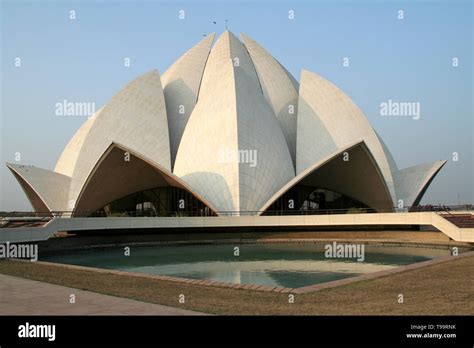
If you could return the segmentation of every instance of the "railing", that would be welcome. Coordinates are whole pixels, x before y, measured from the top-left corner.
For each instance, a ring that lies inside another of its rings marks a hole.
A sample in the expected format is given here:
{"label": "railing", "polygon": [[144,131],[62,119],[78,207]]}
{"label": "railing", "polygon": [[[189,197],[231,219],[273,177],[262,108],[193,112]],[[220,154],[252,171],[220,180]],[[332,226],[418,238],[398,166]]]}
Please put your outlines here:
{"label": "railing", "polygon": [[[380,213],[405,212],[428,212],[432,211],[439,212],[445,212],[449,214],[454,211],[470,211],[474,210],[474,206],[470,204],[466,205],[454,205],[450,206],[440,205],[434,205],[418,206],[380,210],[376,210],[368,208],[328,209],[305,209],[283,210],[249,211],[221,211],[217,212],[217,216],[256,216],[260,215],[269,216],[298,215],[315,215],[348,214]],[[96,217],[202,217],[207,216],[209,217],[216,216],[213,212],[199,211],[161,211],[147,210],[139,211],[126,211],[110,215],[100,214],[84,211],[64,211],[42,212],[0,212],[0,221],[47,221],[52,218],[87,217],[91,218]]]}
{"label": "railing", "polygon": [[[78,217],[86,217],[90,218],[99,217],[177,217],[232,216],[256,216],[260,215],[271,216],[296,215],[320,215],[337,214],[360,213],[393,212],[395,209],[388,209],[383,211],[365,208],[352,208],[350,209],[305,209],[283,210],[249,211],[219,211],[215,214],[210,212],[198,211],[160,211],[148,210],[124,211],[108,215],[104,212],[99,213],[86,211],[63,211],[41,212],[0,212],[0,219],[7,219],[11,220],[18,219],[42,219]],[[398,211],[407,211],[407,209],[396,209]]]}
{"label": "railing", "polygon": [[462,205],[433,205],[417,206],[413,206],[409,208],[411,213],[412,212],[421,212],[428,211],[443,212],[450,213],[453,211],[474,211],[474,205],[472,204],[464,204]]}

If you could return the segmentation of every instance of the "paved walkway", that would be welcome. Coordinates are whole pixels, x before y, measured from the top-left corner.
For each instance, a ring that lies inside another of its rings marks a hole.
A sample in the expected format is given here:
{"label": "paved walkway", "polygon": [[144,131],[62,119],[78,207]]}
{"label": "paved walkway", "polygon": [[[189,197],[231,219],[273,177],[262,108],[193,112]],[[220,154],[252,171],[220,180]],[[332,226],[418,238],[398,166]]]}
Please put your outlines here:
{"label": "paved walkway", "polygon": [[[0,274],[0,315],[202,315],[202,313],[161,305],[142,302],[128,299],[105,295],[57,285]],[[72,304],[69,302],[70,294],[75,294],[76,303]]]}

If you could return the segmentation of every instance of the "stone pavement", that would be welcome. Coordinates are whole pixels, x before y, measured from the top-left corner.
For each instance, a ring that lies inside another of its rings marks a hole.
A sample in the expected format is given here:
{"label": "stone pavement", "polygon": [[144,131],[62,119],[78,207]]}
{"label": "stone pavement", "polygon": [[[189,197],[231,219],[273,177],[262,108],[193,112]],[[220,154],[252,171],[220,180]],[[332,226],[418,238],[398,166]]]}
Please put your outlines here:
{"label": "stone pavement", "polygon": [[[0,315],[201,315],[205,314],[183,309],[148,303],[91,292],[57,285],[0,274]],[[69,301],[71,294],[74,294],[76,303],[72,305]]]}

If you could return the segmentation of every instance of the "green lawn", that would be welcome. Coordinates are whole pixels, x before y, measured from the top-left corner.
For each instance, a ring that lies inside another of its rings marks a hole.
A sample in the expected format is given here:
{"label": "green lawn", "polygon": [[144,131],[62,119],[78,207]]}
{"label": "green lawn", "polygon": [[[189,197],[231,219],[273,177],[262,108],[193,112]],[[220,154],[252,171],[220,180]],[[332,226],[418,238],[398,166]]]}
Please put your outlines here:
{"label": "green lawn", "polygon": [[[98,273],[94,271],[69,269],[57,266],[15,261],[0,261],[0,273],[106,294],[215,314],[240,315],[312,315],[316,314],[329,315],[395,315],[399,314],[440,315],[474,315],[474,256],[460,259],[370,280],[362,281],[343,286],[300,295],[296,295],[294,304],[288,303],[288,294],[242,290],[187,284],[122,275]],[[178,294],[186,294],[186,304],[178,304]],[[403,294],[404,304],[398,303],[398,294]]]}

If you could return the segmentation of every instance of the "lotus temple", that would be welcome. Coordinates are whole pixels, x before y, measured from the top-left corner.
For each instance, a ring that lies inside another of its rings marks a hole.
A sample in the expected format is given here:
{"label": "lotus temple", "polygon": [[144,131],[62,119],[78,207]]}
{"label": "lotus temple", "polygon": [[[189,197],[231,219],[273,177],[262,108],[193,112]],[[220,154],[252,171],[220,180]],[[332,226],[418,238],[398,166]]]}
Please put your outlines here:
{"label": "lotus temple", "polygon": [[[442,160],[399,169],[386,145],[354,102],[334,84],[313,72],[302,70],[298,81],[268,52],[250,37],[242,34],[240,39],[227,30],[214,43],[215,34],[208,35],[184,54],[162,74],[154,70],[137,77],[84,122],[67,144],[52,170],[21,164],[7,163],[8,167],[18,181],[36,212],[62,216],[63,229],[71,230],[77,227],[72,221],[81,221],[80,228],[113,228],[109,219],[123,228],[158,228],[163,224],[169,227],[251,226],[282,224],[292,226],[314,224],[381,223],[386,213],[388,223],[442,225],[442,221],[408,212],[417,206],[435,176],[447,162]],[[326,211],[341,212],[340,220],[361,211],[373,214],[357,214],[353,219],[337,221],[317,214]]]}

